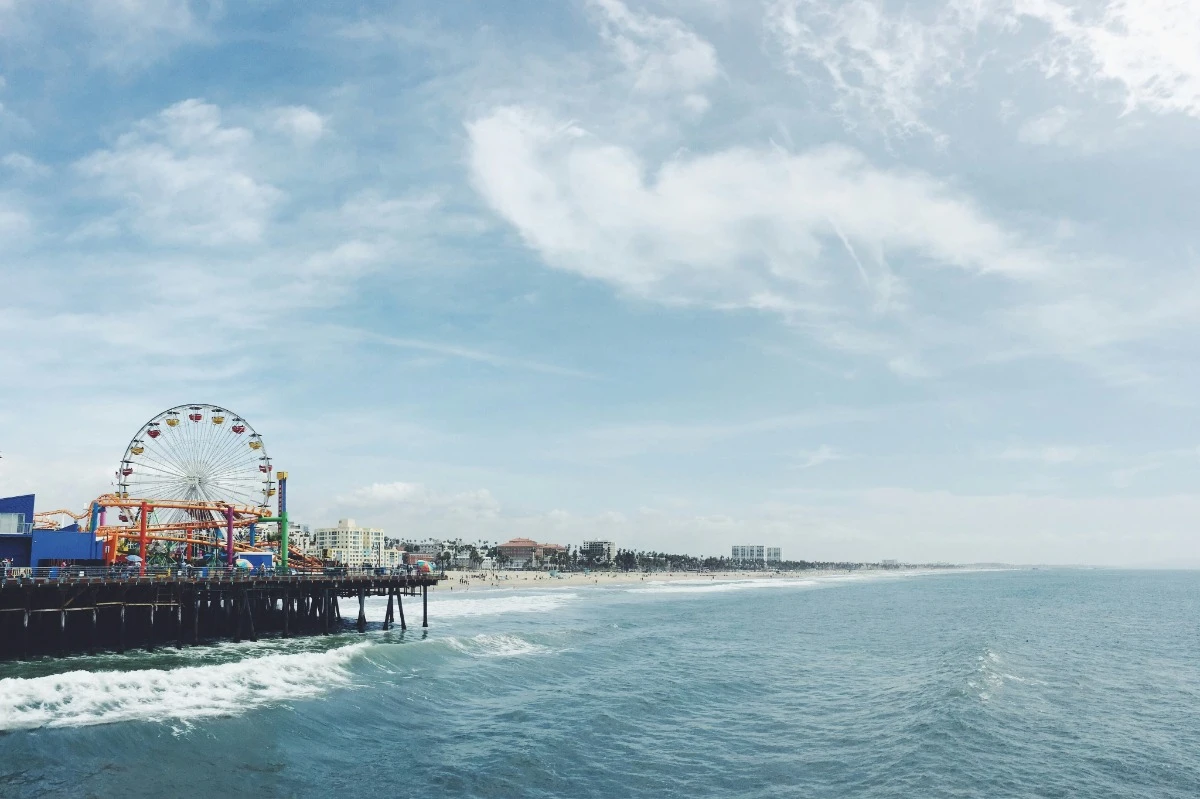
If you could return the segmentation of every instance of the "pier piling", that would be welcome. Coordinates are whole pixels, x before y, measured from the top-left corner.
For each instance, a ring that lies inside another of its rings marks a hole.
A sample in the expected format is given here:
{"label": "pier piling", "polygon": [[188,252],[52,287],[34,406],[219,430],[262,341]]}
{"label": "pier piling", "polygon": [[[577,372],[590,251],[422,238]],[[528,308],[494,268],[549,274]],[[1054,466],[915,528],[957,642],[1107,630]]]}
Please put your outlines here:
{"label": "pier piling", "polygon": [[357,622],[357,628],[360,633],[366,632],[365,598],[366,593],[364,588],[359,588],[358,594],[359,606],[359,612]]}

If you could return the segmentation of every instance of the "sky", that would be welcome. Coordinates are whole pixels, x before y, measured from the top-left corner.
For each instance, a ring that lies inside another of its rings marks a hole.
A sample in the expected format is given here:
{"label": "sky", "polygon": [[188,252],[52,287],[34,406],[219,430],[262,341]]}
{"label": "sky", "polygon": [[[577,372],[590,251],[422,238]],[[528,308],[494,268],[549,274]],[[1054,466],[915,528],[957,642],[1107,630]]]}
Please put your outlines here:
{"label": "sky", "polygon": [[626,548],[727,555],[732,544],[782,546],[785,558],[1200,566],[1200,433],[1196,425],[1200,328],[1200,4],[1185,0],[622,0],[292,3],[281,0],[0,0],[0,495],[37,492],[39,508],[80,508],[107,490],[130,437],[161,410],[193,401],[221,405],[248,419],[288,481],[292,519],[318,527],[349,516],[403,538],[611,540]]}

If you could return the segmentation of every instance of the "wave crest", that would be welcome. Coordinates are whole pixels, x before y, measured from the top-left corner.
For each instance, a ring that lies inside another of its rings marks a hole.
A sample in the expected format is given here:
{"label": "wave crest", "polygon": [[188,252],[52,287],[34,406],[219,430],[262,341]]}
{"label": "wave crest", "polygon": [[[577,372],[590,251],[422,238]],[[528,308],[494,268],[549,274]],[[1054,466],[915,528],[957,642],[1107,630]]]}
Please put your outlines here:
{"label": "wave crest", "polygon": [[75,671],[41,677],[0,679],[0,731],[46,727],[86,726],[123,721],[185,721],[198,718],[238,714],[267,703],[315,696],[352,680],[348,665],[368,644],[361,643],[326,651],[271,655],[222,664],[127,671]]}

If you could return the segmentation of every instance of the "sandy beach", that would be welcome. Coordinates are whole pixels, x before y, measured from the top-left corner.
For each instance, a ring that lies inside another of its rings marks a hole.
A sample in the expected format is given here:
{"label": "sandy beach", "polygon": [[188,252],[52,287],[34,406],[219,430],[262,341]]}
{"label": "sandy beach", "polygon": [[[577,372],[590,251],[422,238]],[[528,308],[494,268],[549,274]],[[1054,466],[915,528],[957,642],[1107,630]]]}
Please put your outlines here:
{"label": "sandy beach", "polygon": [[581,572],[561,572],[552,577],[549,573],[512,570],[499,570],[484,572],[448,572],[448,578],[437,587],[439,591],[469,591],[502,589],[557,588],[581,588],[590,586],[627,585],[642,583],[690,582],[699,583],[743,581],[819,579],[839,576],[875,574],[900,574],[896,571],[860,570],[818,570],[783,572],[745,571],[731,571],[706,573],[684,572],[617,572],[595,571],[586,574]]}

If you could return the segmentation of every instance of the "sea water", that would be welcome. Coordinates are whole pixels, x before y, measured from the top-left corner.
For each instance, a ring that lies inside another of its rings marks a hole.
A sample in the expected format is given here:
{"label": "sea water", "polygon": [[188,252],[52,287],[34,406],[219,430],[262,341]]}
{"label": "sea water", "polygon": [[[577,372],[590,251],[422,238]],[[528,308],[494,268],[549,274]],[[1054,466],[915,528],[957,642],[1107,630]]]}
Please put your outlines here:
{"label": "sea water", "polygon": [[[1200,797],[1200,573],[1029,570],[785,579],[749,582],[664,583],[530,590],[438,590],[430,602],[431,628],[251,643],[0,665],[0,796],[523,797]],[[370,617],[382,619],[382,600],[370,600]]]}

